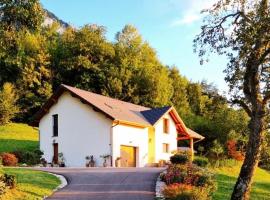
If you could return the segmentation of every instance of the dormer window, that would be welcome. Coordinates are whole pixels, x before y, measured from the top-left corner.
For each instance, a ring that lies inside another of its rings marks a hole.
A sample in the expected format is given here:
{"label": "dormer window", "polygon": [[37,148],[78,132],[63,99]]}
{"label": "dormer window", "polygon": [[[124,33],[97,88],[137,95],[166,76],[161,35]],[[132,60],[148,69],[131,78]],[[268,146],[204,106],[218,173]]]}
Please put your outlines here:
{"label": "dormer window", "polygon": [[56,115],[52,115],[53,119],[53,137],[57,137],[58,135],[58,114],[54,114]]}
{"label": "dormer window", "polygon": [[169,133],[169,119],[165,118],[163,120],[163,132],[167,134]]}

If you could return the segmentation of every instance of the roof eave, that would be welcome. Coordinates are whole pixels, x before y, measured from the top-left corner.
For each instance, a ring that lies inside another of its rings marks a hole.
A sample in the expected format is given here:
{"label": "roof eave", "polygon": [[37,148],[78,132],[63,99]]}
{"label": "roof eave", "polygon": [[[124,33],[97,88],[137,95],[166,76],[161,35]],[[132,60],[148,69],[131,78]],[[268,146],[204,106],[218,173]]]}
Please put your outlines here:
{"label": "roof eave", "polygon": [[96,112],[97,111],[102,113],[105,115],[109,118],[113,120],[115,120],[115,118],[107,113],[100,109],[96,106],[74,92],[67,87],[65,85],[61,84],[56,91],[35,115],[34,114],[33,121],[29,123],[32,126],[38,126],[41,119],[47,112],[48,114],[48,112],[52,105],[53,106],[55,102],[57,102],[59,98],[63,93],[65,91],[69,92],[71,95],[72,96],[79,99],[82,103],[86,104],[94,108]]}

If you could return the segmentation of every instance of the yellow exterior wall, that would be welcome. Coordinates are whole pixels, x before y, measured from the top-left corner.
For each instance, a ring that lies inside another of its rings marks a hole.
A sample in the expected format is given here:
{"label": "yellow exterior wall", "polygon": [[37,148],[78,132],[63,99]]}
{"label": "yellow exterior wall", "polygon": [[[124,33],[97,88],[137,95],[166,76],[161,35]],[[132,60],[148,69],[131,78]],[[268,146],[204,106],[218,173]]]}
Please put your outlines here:
{"label": "yellow exterior wall", "polygon": [[153,127],[149,127],[148,130],[148,163],[151,164],[151,163],[155,163],[155,128]]}

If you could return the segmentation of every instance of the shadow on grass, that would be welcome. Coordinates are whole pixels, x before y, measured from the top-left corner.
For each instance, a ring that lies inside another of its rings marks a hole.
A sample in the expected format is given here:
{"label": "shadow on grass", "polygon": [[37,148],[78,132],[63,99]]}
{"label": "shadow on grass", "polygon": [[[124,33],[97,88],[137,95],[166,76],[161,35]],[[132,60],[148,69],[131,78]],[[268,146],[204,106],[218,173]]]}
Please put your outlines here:
{"label": "shadow on grass", "polygon": [[22,199],[41,199],[45,196],[50,195],[55,188],[60,184],[60,180],[56,177],[52,175],[45,172],[38,171],[25,168],[3,168],[5,172],[5,173],[14,175],[16,177],[17,183],[17,190],[23,193],[24,198]]}
{"label": "shadow on grass", "polygon": [[270,190],[270,183],[261,182],[255,181],[252,186],[251,200],[252,199],[264,200],[268,200],[270,199],[269,192],[266,192]]}
{"label": "shadow on grass", "polygon": [[235,183],[236,182],[236,178],[234,177],[222,174],[217,174],[216,177],[216,179],[218,183],[218,188],[216,192],[214,193],[213,198],[215,200],[223,200],[230,199],[231,194]]}
{"label": "shadow on grass", "polygon": [[27,150],[31,151],[38,148],[39,144],[39,142],[38,141],[24,140],[6,139],[1,139],[0,142],[0,152],[12,152],[18,150]]}
{"label": "shadow on grass", "polygon": [[17,182],[20,186],[20,184],[32,185],[39,188],[47,189],[51,190],[55,188],[59,183],[59,182],[58,178],[52,175],[45,172],[37,171],[24,168],[7,168],[6,167],[5,172],[9,174],[13,174],[16,178]]}
{"label": "shadow on grass", "polygon": [[[229,200],[233,190],[234,186],[234,185],[236,182],[237,178],[235,177],[222,174],[217,174],[216,177],[216,179],[218,183],[218,188],[216,192],[215,192],[213,196],[213,200]],[[252,200],[268,200],[270,199],[269,194],[270,183],[262,182],[258,181],[255,181],[252,186],[251,197]]]}

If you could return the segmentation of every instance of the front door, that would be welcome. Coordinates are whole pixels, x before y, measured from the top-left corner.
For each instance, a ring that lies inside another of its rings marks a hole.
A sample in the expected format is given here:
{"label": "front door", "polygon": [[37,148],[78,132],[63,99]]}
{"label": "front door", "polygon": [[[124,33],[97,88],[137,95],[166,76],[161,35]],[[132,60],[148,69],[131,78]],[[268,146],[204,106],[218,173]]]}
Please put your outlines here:
{"label": "front door", "polygon": [[53,143],[53,163],[58,164],[58,143]]}
{"label": "front door", "polygon": [[136,147],[126,146],[121,145],[120,150],[121,163],[121,167],[136,167]]}

